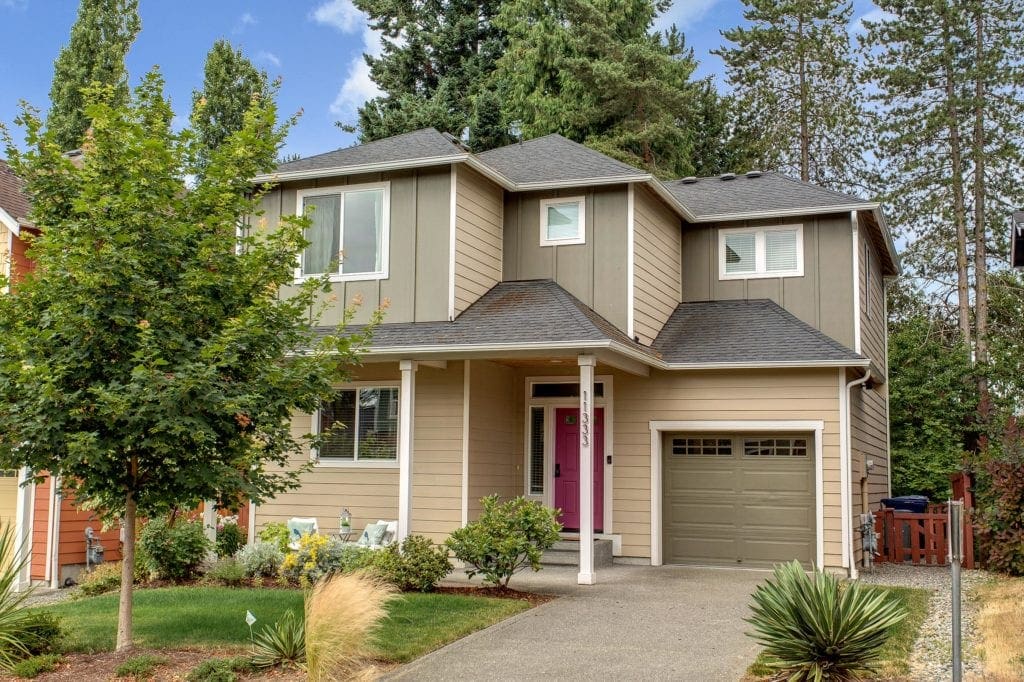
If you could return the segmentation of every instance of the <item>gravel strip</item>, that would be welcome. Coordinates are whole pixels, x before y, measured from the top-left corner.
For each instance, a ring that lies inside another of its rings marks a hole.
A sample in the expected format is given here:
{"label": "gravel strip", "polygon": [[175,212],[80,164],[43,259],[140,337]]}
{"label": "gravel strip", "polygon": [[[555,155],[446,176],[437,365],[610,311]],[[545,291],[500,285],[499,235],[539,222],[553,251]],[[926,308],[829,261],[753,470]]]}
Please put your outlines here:
{"label": "gravel strip", "polygon": [[64,589],[37,588],[33,592],[25,601],[23,605],[32,607],[52,604],[64,601],[70,597],[74,591],[70,589]]}
{"label": "gravel strip", "polygon": [[[860,575],[863,582],[884,585],[919,588],[932,591],[928,615],[921,627],[910,661],[910,679],[925,682],[952,678],[952,659],[951,636],[952,629],[951,606],[951,575],[949,567],[939,567],[879,564],[870,571],[862,571]],[[985,571],[978,570],[962,570],[962,643],[964,676],[984,676],[984,663],[976,653],[976,646],[980,644],[976,624],[978,602],[973,593],[975,587],[989,578]]]}

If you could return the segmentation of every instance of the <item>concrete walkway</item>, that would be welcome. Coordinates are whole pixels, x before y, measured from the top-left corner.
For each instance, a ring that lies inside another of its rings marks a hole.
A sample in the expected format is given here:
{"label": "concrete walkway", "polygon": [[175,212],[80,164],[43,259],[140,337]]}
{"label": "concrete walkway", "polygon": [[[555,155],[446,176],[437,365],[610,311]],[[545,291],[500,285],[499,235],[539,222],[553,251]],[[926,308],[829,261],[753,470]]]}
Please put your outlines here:
{"label": "concrete walkway", "polygon": [[582,587],[575,585],[576,567],[547,567],[537,574],[517,574],[511,585],[520,590],[558,594],[562,597],[456,642],[394,671],[386,680],[635,680],[738,681],[757,653],[757,645],[746,635],[749,597],[756,585],[769,574],[760,571],[617,565],[598,572],[599,585]]}

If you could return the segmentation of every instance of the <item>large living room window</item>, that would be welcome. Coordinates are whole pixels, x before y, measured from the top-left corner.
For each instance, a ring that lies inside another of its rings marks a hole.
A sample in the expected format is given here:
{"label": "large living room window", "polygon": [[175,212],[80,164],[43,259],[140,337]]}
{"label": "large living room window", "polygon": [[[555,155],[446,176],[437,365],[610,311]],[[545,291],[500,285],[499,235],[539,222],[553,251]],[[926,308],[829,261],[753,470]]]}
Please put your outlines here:
{"label": "large living room window", "polygon": [[314,422],[314,432],[324,437],[314,457],[320,464],[333,464],[356,463],[360,465],[397,465],[398,404],[399,388],[395,386],[361,386],[339,389],[332,400],[322,405],[313,416]]}
{"label": "large living room window", "polygon": [[581,244],[585,243],[585,197],[571,197],[540,200],[540,246],[546,246]]}
{"label": "large living room window", "polygon": [[719,229],[719,251],[720,279],[736,279],[803,276],[803,238],[802,224],[757,228]]}
{"label": "large living room window", "polygon": [[389,187],[388,182],[340,187],[300,190],[297,194],[298,206],[302,213],[309,216],[311,224],[305,233],[310,245],[302,252],[296,274],[297,279],[326,275],[335,281],[385,279],[388,273],[389,213]]}

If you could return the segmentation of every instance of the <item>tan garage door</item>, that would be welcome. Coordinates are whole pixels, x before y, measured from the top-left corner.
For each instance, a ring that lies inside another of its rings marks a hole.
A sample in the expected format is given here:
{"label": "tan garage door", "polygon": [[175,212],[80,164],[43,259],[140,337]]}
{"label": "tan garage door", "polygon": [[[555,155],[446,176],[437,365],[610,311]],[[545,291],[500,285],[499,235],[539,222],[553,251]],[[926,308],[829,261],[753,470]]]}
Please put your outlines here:
{"label": "tan garage door", "polygon": [[[10,525],[13,533],[16,523],[17,505],[18,479],[17,472],[13,470],[0,470],[0,526]],[[10,557],[2,556],[0,560],[6,562]]]}
{"label": "tan garage door", "polygon": [[710,434],[670,433],[663,437],[663,551],[665,563],[764,567],[796,558],[809,566],[815,555],[816,534],[815,529],[814,450],[812,434]]}

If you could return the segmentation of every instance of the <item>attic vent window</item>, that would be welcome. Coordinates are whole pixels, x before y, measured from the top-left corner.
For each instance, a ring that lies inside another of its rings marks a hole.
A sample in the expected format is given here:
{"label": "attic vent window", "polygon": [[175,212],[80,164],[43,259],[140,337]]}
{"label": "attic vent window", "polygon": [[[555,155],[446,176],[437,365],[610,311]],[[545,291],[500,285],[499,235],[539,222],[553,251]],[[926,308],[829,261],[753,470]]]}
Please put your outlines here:
{"label": "attic vent window", "polygon": [[803,252],[802,225],[785,225],[760,228],[719,229],[719,274],[721,280],[778,277],[797,277],[803,275]]}

